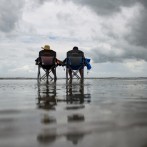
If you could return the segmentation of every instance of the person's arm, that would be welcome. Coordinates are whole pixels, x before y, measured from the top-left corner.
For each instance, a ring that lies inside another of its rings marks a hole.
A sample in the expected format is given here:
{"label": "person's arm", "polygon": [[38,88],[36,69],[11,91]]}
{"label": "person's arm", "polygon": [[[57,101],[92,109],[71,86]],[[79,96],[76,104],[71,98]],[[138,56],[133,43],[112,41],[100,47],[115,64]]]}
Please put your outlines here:
{"label": "person's arm", "polygon": [[65,63],[57,59],[57,64],[60,66],[65,66]]}

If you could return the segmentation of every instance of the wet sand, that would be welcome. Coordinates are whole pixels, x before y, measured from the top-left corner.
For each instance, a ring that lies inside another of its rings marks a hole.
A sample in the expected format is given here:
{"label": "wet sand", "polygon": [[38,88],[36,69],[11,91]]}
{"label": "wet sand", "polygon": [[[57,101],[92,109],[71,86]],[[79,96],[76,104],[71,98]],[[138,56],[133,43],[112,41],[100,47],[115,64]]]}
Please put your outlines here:
{"label": "wet sand", "polygon": [[44,81],[38,82],[35,80],[21,80],[17,79],[9,80],[11,79],[0,80],[0,147],[40,147],[46,146],[59,147],[63,146],[68,147],[76,146],[85,147],[129,147],[147,147],[147,78],[121,78],[123,79],[115,78],[109,79],[85,79],[84,84],[81,84],[79,80],[74,79],[72,82],[67,84],[65,79],[59,79],[56,83]]}

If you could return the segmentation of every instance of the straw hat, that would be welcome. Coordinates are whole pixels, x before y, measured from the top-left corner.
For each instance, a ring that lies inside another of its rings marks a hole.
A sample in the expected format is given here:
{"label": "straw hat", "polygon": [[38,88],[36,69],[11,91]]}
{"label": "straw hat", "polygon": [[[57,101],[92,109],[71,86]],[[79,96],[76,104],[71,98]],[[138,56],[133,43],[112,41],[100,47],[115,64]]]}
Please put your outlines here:
{"label": "straw hat", "polygon": [[49,45],[45,45],[44,48],[42,46],[41,48],[46,50],[50,50],[50,46]]}

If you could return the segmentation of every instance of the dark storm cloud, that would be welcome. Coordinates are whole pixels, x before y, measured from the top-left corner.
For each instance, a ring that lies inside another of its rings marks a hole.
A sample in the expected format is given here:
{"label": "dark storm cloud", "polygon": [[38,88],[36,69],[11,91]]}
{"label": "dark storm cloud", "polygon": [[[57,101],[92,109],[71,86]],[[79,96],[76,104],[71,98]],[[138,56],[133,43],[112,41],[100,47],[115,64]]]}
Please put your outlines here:
{"label": "dark storm cloud", "polygon": [[61,24],[66,24],[67,25],[74,26],[75,24],[75,23],[72,19],[71,14],[67,13],[64,13],[61,11],[57,13],[56,16],[58,20],[59,20]]}
{"label": "dark storm cloud", "polygon": [[38,0],[38,3],[42,4],[47,0]]}
{"label": "dark storm cloud", "polygon": [[44,4],[46,2],[57,1],[59,0],[31,0],[32,6],[32,8],[35,8],[37,6],[38,7]]}
{"label": "dark storm cloud", "polygon": [[91,10],[95,12],[99,15],[110,15],[116,12],[119,12],[120,11],[122,6],[126,7],[130,7],[134,5],[135,4],[137,0],[62,0],[65,1],[71,1],[77,4],[89,7]]}
{"label": "dark storm cloud", "polygon": [[136,3],[140,3],[141,4],[145,7],[147,8],[147,0],[64,0],[62,1],[67,2],[71,1],[76,4],[83,6],[87,6],[88,7],[93,11],[97,13],[99,15],[110,15],[115,13],[121,11],[121,7],[131,7],[135,5]]}
{"label": "dark storm cloud", "polygon": [[140,2],[143,6],[147,8],[147,0],[138,0],[138,2]]}
{"label": "dark storm cloud", "polygon": [[21,12],[21,8],[22,8],[24,3],[23,0],[11,1],[13,0],[1,0],[0,3],[0,31],[4,32],[8,32],[12,31],[15,27],[16,24],[21,17],[22,13]]}
{"label": "dark storm cloud", "polygon": [[140,13],[140,15],[134,18],[133,19],[133,20],[128,23],[128,27],[129,26],[131,31],[129,32],[131,33],[126,34],[125,37],[131,44],[136,44],[134,45],[140,46],[147,47],[147,10],[145,9],[143,9]]}
{"label": "dark storm cloud", "polygon": [[[146,47],[147,45],[147,28],[146,30],[147,24],[147,0],[69,0],[77,4],[89,7],[92,11],[96,12],[97,15],[108,16],[113,15],[113,14],[121,11],[121,7],[128,7],[128,8],[132,7],[137,4],[141,4],[143,7],[141,11],[139,16],[136,16],[136,14],[134,14],[134,19],[129,22],[128,26],[130,27],[132,33],[128,34],[127,33],[128,37],[126,36],[124,37],[131,43],[133,43],[139,46],[141,46]],[[110,30],[111,32],[112,33],[107,35],[112,35],[113,38],[117,36],[113,36],[115,33]],[[65,1],[70,1],[68,0],[62,0]]]}
{"label": "dark storm cloud", "polygon": [[[85,51],[85,55],[93,60],[94,63],[99,63],[110,62],[114,63],[112,62],[122,62],[128,59],[135,59],[139,61],[139,60],[143,60],[147,61],[147,50],[146,50],[142,48],[127,48],[123,49],[121,53],[119,54],[117,53],[117,49],[108,51],[104,53],[101,51],[104,49],[100,48],[102,49],[97,48],[93,48],[89,51]],[[105,47],[104,50],[106,50]]]}
{"label": "dark storm cloud", "polygon": [[[126,48],[122,46],[121,49],[123,53],[119,54],[121,55],[115,54],[117,49],[110,52],[109,53],[103,52],[97,48],[92,49],[89,53],[94,62],[99,62],[97,63],[104,62],[122,62],[127,59],[143,60],[147,61],[147,48],[146,50],[147,44],[147,0],[97,0],[71,0],[69,1],[71,1],[76,4],[81,6],[85,6],[89,8],[99,16],[104,17],[106,18],[108,15],[110,19],[113,14],[115,14],[120,13],[122,7],[131,8],[136,5],[140,5],[143,7],[139,7],[139,13],[138,15],[134,14],[134,17],[130,20],[128,20],[128,22],[126,26],[128,29],[128,33],[119,35],[115,30],[116,29],[112,30],[111,26],[107,28],[106,27],[102,25],[102,28],[104,28],[108,31],[104,34],[107,35],[109,39],[111,38],[117,42],[117,40],[125,40],[125,43],[128,44],[128,48]],[[101,40],[104,44],[106,40]],[[130,50],[129,46],[131,45],[133,46]],[[68,2],[69,0],[68,0],[62,0]]]}

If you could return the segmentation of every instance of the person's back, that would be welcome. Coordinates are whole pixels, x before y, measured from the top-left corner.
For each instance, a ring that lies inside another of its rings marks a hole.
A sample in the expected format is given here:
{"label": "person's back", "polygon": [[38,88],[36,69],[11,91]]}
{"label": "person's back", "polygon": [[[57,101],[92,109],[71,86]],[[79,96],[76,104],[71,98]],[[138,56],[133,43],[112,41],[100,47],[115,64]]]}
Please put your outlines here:
{"label": "person's back", "polygon": [[81,66],[80,62],[81,63],[85,63],[83,62],[84,58],[84,52],[81,51],[77,48],[79,47],[73,47],[73,50],[68,51],[67,53],[67,57],[66,61],[67,59],[70,63],[70,65],[69,65],[72,69],[71,71],[71,69],[68,70],[71,80],[72,78],[72,70],[76,70],[80,70],[79,71],[81,78],[83,78],[82,71],[82,69],[85,67]]}
{"label": "person's back", "polygon": [[73,47],[73,50],[68,51],[67,54],[67,58],[62,62],[67,62],[65,63],[69,66],[67,66],[69,75],[70,75],[71,80],[72,78],[72,70],[79,70],[80,75],[83,80],[83,72],[84,66],[87,66],[88,71],[89,70],[91,69],[90,61],[91,60],[84,57],[84,52],[79,50],[78,47]]}
{"label": "person's back", "polygon": [[56,56],[56,52],[52,50],[41,50],[39,53],[39,58],[41,59],[41,63],[42,67],[46,69],[50,69],[52,65],[53,66],[55,64]]}
{"label": "person's back", "polygon": [[51,69],[54,76],[56,77],[56,72],[55,70],[56,66],[55,64],[57,59],[56,58],[56,52],[52,50],[51,50],[49,45],[45,45],[45,46],[40,48],[44,49],[39,52],[39,57],[35,60],[37,63],[38,65],[38,62],[40,66],[45,70],[46,70],[47,80],[48,78],[49,70]]}
{"label": "person's back", "polygon": [[71,56],[76,57],[84,57],[84,52],[81,51],[77,48],[79,47],[74,47],[73,50],[68,51],[67,53],[67,57]]}
{"label": "person's back", "polygon": [[39,53],[39,57],[44,56],[55,56],[56,58],[56,52],[52,50],[41,50]]}

